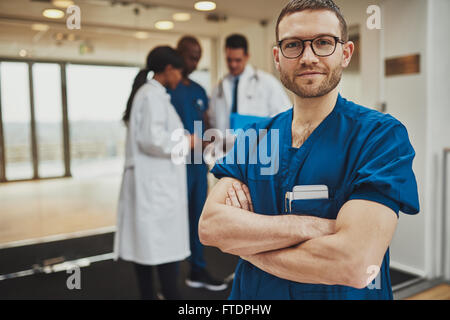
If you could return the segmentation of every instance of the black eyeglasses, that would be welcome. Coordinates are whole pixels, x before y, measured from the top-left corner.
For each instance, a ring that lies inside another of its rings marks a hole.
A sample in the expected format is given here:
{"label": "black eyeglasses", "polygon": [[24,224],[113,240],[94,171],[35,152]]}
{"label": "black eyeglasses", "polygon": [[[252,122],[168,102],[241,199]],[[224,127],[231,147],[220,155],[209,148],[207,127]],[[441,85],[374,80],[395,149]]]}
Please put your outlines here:
{"label": "black eyeglasses", "polygon": [[338,43],[344,44],[345,42],[338,37],[326,35],[322,35],[312,39],[308,39],[290,38],[278,41],[278,44],[284,57],[291,59],[297,58],[303,54],[305,47],[305,42],[311,42],[311,48],[314,54],[320,57],[324,57],[332,55],[335,52],[337,44]]}

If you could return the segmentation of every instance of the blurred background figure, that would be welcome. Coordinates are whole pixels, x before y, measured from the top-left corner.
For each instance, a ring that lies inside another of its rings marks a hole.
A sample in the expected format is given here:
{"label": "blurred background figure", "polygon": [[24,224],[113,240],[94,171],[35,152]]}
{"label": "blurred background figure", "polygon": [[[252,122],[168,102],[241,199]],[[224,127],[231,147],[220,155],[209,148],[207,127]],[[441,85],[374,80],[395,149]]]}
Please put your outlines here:
{"label": "blurred background figure", "polygon": [[225,49],[226,61],[229,73],[219,82],[218,86],[214,88],[211,98],[210,119],[211,125],[224,133],[227,128],[236,129],[242,128],[246,125],[277,114],[291,107],[291,102],[281,84],[274,76],[263,71],[255,68],[248,63],[249,57],[248,43],[245,36],[238,34],[233,34],[227,37],[225,44]]}
{"label": "blurred background figure", "polygon": [[[172,131],[184,127],[171,102],[165,88],[175,89],[182,77],[182,60],[173,48],[165,46],[154,48],[148,55],[146,67],[136,76],[123,119],[127,125],[126,158],[118,210],[117,230],[115,240],[115,255],[125,260],[134,262],[142,299],[156,299],[155,287],[153,283],[153,266],[156,266],[163,294],[166,299],[181,299],[178,287],[178,262],[190,255],[189,251],[186,179],[185,165],[176,165],[171,158],[172,150],[178,142],[171,140]],[[190,137],[183,137],[186,143],[190,143]],[[153,78],[146,80],[151,71]]]}
{"label": "blurred background figure", "polygon": [[[218,291],[226,289],[227,285],[220,281],[213,278],[206,269],[206,263],[203,252],[203,245],[200,243],[198,235],[198,223],[207,195],[208,183],[207,179],[208,167],[203,158],[202,153],[202,148],[197,148],[198,150],[191,149],[190,162],[186,165],[187,171],[187,184],[189,212],[189,228],[191,255],[189,260],[191,268],[190,272],[186,281],[187,285],[194,288],[205,288],[209,290]],[[178,41],[177,50],[183,60],[184,64],[182,76],[182,80],[174,90],[168,90],[171,96],[171,100],[183,123],[185,129],[200,139],[208,126],[206,116],[206,112],[208,108],[208,98],[205,90],[201,85],[189,78],[189,75],[196,70],[202,54],[202,49],[199,42],[195,37],[189,36],[184,36]]]}

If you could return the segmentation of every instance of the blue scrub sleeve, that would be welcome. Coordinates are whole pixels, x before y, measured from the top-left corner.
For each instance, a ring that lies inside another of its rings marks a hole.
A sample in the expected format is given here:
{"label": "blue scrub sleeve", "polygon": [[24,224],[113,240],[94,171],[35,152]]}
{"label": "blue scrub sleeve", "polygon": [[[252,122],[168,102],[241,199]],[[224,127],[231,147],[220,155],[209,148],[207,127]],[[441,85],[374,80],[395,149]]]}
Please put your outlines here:
{"label": "blue scrub sleeve", "polygon": [[358,162],[355,177],[352,184],[352,190],[349,200],[356,199],[368,200],[380,203],[390,208],[398,215],[399,211],[409,214],[416,214],[420,211],[418,196],[417,185],[414,173],[412,167],[415,152],[410,142],[406,128],[400,122],[393,125],[387,125],[381,126],[372,133],[365,143]]}
{"label": "blue scrub sleeve", "polygon": [[244,171],[243,164],[238,164],[236,160],[236,153],[235,151],[236,143],[235,146],[226,154],[224,158],[217,160],[216,163],[210,172],[218,179],[225,177],[229,177],[234,178],[244,183],[247,182],[244,175]]}
{"label": "blue scrub sleeve", "polygon": [[215,165],[210,172],[218,179],[225,177],[229,177],[237,179],[243,183],[247,183],[247,167],[249,156],[249,149],[251,148],[248,143],[242,143],[245,138],[244,132],[251,126],[246,126],[243,130],[239,132],[234,144],[233,148],[222,158],[217,160]]}

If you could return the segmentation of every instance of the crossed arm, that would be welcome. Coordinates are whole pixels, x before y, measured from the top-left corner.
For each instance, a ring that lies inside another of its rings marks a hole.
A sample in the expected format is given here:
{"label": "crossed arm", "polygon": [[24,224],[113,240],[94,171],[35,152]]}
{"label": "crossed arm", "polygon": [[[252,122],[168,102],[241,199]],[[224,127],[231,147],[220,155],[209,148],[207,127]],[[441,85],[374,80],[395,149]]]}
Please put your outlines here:
{"label": "crossed arm", "polygon": [[271,216],[254,213],[248,188],[235,179],[223,178],[214,187],[205,204],[199,225],[199,236],[203,244],[217,247],[225,252],[237,255],[261,269],[278,277],[302,283],[335,284],[363,288],[375,278],[376,274],[368,274],[368,268],[372,266],[380,266],[395,230],[397,222],[396,214],[389,208],[378,203],[364,200],[350,200],[341,208],[336,221],[307,216],[285,215],[277,215]]}

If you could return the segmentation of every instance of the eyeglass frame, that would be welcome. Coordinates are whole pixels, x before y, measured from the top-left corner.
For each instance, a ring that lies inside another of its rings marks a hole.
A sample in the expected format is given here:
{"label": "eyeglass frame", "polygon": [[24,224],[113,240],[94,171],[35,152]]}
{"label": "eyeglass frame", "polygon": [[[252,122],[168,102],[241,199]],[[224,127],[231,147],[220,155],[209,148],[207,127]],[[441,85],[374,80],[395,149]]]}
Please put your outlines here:
{"label": "eyeglass frame", "polygon": [[[312,39],[302,39],[294,37],[292,37],[284,39],[278,41],[278,47],[279,47],[282,54],[286,59],[295,59],[299,57],[303,54],[306,47],[305,42],[311,42],[311,49],[314,54],[319,57],[327,57],[333,55],[336,50],[338,42],[339,43],[343,44],[347,43],[339,38],[339,37],[331,35],[326,34],[322,34]],[[315,40],[321,37],[326,37],[324,36],[330,37],[335,39],[335,45],[333,50],[330,54],[326,55],[318,55],[315,51],[312,44],[314,40]],[[294,57],[286,57],[281,46],[282,42],[286,40],[298,40],[302,42],[302,46],[303,46],[302,50],[298,56]]]}

